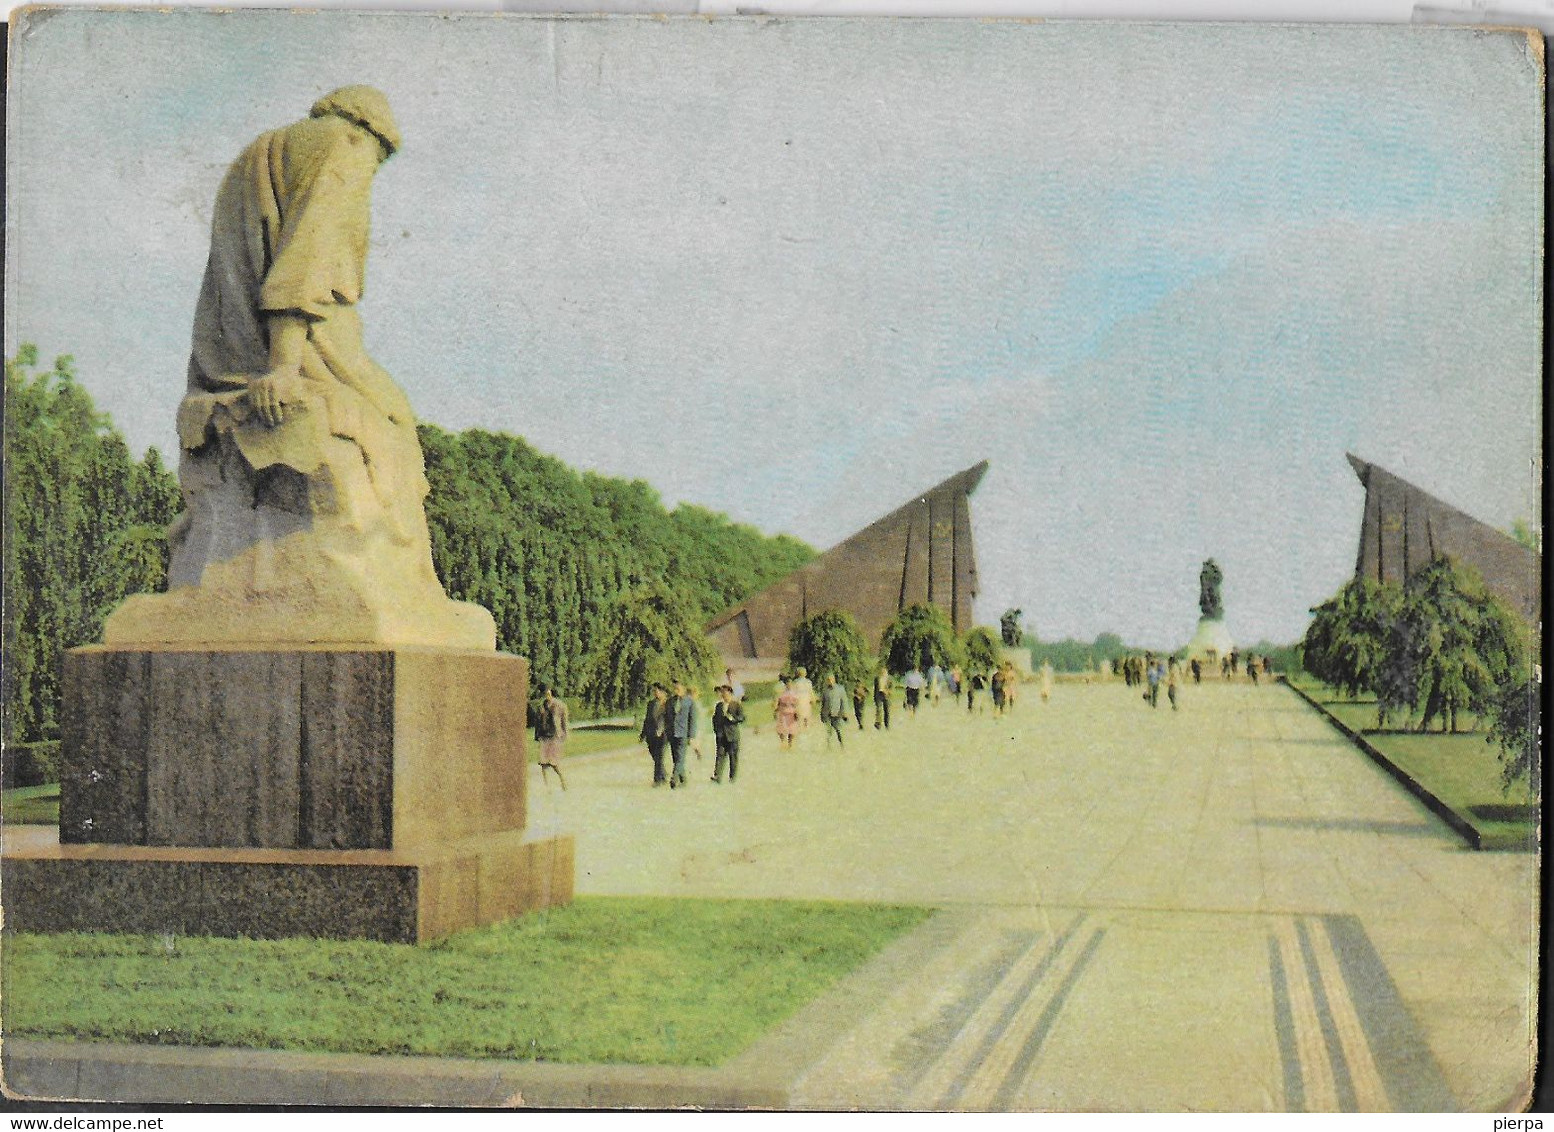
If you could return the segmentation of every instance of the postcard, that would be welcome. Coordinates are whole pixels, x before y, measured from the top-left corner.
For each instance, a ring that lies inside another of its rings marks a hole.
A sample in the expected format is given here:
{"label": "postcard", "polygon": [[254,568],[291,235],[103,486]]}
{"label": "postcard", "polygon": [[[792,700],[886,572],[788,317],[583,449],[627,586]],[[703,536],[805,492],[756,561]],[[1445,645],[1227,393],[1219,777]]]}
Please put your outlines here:
{"label": "postcard", "polygon": [[32,8],[13,20],[7,81],[5,762],[0,769],[0,1062],[11,1102],[968,1111],[1517,1112],[1530,1104],[1536,1051],[1540,797],[1544,42],[1522,29],[859,18],[507,16]]}

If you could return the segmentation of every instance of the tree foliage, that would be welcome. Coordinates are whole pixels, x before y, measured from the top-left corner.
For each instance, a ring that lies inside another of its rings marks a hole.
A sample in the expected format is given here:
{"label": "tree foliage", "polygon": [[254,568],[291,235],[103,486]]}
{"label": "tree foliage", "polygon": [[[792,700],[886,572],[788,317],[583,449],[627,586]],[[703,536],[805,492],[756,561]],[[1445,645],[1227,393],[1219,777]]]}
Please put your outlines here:
{"label": "tree foliage", "polygon": [[967,633],[964,644],[964,656],[967,669],[972,672],[985,672],[998,666],[1001,661],[1001,654],[999,650],[999,639],[990,628],[978,626],[972,629]]}
{"label": "tree foliage", "polygon": [[701,620],[686,599],[655,582],[620,595],[606,606],[595,633],[594,648],[581,664],[578,679],[579,694],[586,703],[599,710],[615,710],[643,703],[654,681],[668,686],[675,679],[704,689],[710,686],[720,658],[703,632]]}
{"label": "tree foliage", "polygon": [[1404,598],[1399,586],[1364,578],[1348,581],[1333,598],[1312,610],[1314,617],[1302,643],[1301,656],[1303,668],[1318,679],[1352,696],[1367,693],[1380,693],[1389,654],[1389,641]]}
{"label": "tree foliage", "polygon": [[1418,568],[1401,587],[1362,579],[1346,584],[1333,599],[1316,608],[1302,648],[1304,666],[1314,676],[1353,695],[1367,690],[1377,695],[1379,726],[1398,715],[1425,731],[1438,720],[1442,730],[1458,731],[1465,714],[1490,721],[1488,742],[1499,745],[1504,787],[1526,778],[1535,798],[1541,789],[1540,750],[1541,686],[1530,665],[1529,629],[1510,608],[1489,592],[1477,570],[1442,556]]}
{"label": "tree foliage", "polygon": [[845,611],[827,609],[796,624],[790,633],[788,663],[791,669],[803,666],[817,685],[822,684],[826,675],[835,675],[839,684],[846,686],[869,679],[873,662],[867,645],[853,616]]}
{"label": "tree foliage", "polygon": [[913,604],[902,610],[883,632],[879,649],[879,660],[892,674],[901,675],[915,668],[925,670],[936,663],[946,669],[961,662],[961,645],[945,612],[936,605]]}
{"label": "tree foliage", "polygon": [[5,595],[7,642],[5,705],[8,740],[16,743],[56,738],[59,726],[60,664],[63,651],[98,639],[105,616],[129,594],[165,588],[167,551],[165,531],[181,505],[177,484],[153,447],[137,462],[120,434],[77,381],[71,357],[58,357],[50,370],[38,370],[36,348],[25,344],[5,365]]}
{"label": "tree foliage", "polygon": [[[586,659],[596,650],[607,609],[624,594],[660,581],[697,634],[709,617],[812,559],[814,550],[787,536],[770,537],[704,508],[684,504],[668,510],[648,484],[575,471],[514,437],[477,430],[454,434],[425,425],[420,431],[432,492],[426,505],[435,565],[450,596],[483,604],[496,618],[499,648],[529,657],[535,681],[575,690]],[[167,574],[165,530],[181,506],[179,488],[154,448],[134,461],[123,439],[77,381],[69,357],[38,373],[36,350],[26,345],[6,365],[5,431],[7,655],[6,713],[12,741],[51,739],[58,733],[60,653],[98,638],[104,616],[130,593],[162,588]]]}
{"label": "tree foliage", "polygon": [[[474,429],[455,434],[423,424],[420,433],[432,490],[426,506],[436,568],[450,596],[484,605],[495,617],[499,648],[529,657],[535,679],[553,682],[564,694],[581,688],[584,668],[604,638],[606,612],[617,598],[659,582],[698,630],[711,616],[792,571],[815,555],[811,548],[789,536],[770,537],[704,508],[683,504],[669,511],[649,484],[576,471],[513,436]],[[611,697],[620,693],[607,683],[597,686]]]}
{"label": "tree foliage", "polygon": [[1533,799],[1541,798],[1541,681],[1530,677],[1507,684],[1500,692],[1493,706],[1491,726],[1487,741],[1499,745],[1503,788],[1507,792],[1518,780],[1527,779]]}
{"label": "tree foliage", "polygon": [[1490,714],[1504,689],[1524,679],[1526,648],[1522,629],[1515,615],[1487,590],[1476,569],[1438,557],[1415,571],[1406,581],[1402,605],[1389,639],[1389,651],[1397,661],[1399,685],[1412,676],[1412,698],[1397,697],[1398,704],[1418,713],[1420,731],[1439,718],[1443,730],[1457,731],[1460,713]]}

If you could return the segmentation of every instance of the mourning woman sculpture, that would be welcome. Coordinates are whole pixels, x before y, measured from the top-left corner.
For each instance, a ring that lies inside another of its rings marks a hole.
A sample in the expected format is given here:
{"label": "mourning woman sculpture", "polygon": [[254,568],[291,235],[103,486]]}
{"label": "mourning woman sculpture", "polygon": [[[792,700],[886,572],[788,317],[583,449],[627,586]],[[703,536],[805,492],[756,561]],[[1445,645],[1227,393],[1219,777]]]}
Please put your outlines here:
{"label": "mourning woman sculpture", "polygon": [[196,312],[186,394],[179,408],[180,479],[185,509],[170,530],[169,593],[132,597],[105,625],[106,643],[277,641],[412,644],[494,649],[494,625],[486,609],[447,599],[433,569],[423,503],[428,490],[413,414],[404,392],[365,352],[357,304],[364,291],[372,180],[379,166],[400,147],[400,135],[383,94],[355,85],[319,98],[307,119],[261,135],[233,162],[216,196],[209,258]]}

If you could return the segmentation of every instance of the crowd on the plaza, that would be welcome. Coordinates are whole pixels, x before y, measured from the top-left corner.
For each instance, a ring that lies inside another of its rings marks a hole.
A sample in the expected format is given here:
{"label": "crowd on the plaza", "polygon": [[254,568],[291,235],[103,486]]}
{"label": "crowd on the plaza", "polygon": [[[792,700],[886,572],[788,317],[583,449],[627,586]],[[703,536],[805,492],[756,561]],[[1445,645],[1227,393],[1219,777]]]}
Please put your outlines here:
{"label": "crowd on the plaza", "polygon": [[[1171,709],[1180,709],[1180,691],[1189,676],[1194,684],[1201,684],[1204,672],[1204,659],[1197,657],[1183,660],[1173,656],[1158,656],[1150,652],[1119,657],[1111,666],[1111,671],[1121,674],[1127,687],[1143,687],[1142,699],[1153,708],[1158,707],[1160,690],[1164,687]],[[1220,674],[1222,681],[1239,679],[1244,668],[1246,678],[1255,686],[1272,673],[1271,658],[1233,650],[1220,658]]]}
{"label": "crowd on the plaza", "polygon": [[[991,669],[966,672],[960,666],[913,668],[898,678],[882,666],[870,678],[847,685],[828,672],[817,687],[803,665],[779,674],[773,690],[771,717],[779,751],[792,751],[818,724],[826,748],[844,749],[849,730],[890,730],[893,706],[900,691],[896,722],[915,717],[921,708],[963,703],[968,714],[1002,716],[1014,711],[1024,682],[1034,685],[1043,703],[1051,699],[1055,673],[1049,662],[1027,676],[1008,660]],[[762,722],[747,715],[745,689],[729,668],[708,711],[695,687],[681,680],[652,683],[636,736],[650,757],[653,787],[683,788],[688,784],[688,759],[703,760],[702,738],[710,726],[714,752],[712,783],[733,783],[738,777],[742,730],[748,722],[758,731]],[[1204,661],[1145,653],[1124,655],[1102,666],[1104,674],[1119,675],[1128,688],[1139,688],[1144,702],[1157,709],[1162,689],[1172,710],[1180,710],[1183,685],[1203,682]],[[565,790],[561,761],[568,730],[567,707],[549,685],[531,714],[543,779],[553,772]],[[1248,678],[1254,685],[1271,673],[1271,659],[1233,651],[1220,659],[1221,679]]]}

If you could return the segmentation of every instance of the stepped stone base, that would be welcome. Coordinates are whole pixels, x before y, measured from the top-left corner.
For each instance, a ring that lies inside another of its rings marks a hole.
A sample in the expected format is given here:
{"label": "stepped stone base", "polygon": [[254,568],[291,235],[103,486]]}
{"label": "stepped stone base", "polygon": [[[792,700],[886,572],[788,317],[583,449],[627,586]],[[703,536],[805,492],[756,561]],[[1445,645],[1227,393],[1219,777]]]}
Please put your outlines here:
{"label": "stepped stone base", "polygon": [[419,943],[572,900],[575,844],[570,836],[527,838],[522,831],[473,837],[441,846],[411,850],[309,850],[60,844],[51,829],[8,829],[0,874],[7,930],[26,932],[96,932],[274,938],[297,936]]}
{"label": "stepped stone base", "polygon": [[6,929],[223,936],[361,938],[412,944],[572,900],[573,839],[525,835],[527,662],[519,657],[475,650],[318,644],[293,646],[85,647],[65,657],[59,829],[7,830],[1,871]]}

